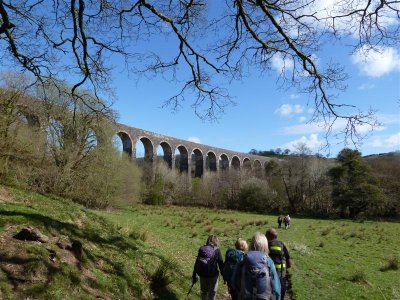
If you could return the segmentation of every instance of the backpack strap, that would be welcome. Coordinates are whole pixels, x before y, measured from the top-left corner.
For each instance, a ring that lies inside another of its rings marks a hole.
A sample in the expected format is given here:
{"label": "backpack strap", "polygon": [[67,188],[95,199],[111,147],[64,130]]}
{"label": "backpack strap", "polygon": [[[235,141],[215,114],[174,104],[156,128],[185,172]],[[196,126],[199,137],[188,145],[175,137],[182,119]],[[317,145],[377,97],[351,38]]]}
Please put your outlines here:
{"label": "backpack strap", "polygon": [[[271,260],[273,264],[273,262],[271,259],[268,263],[267,261],[268,270],[270,279],[271,291],[271,295],[274,295],[275,297],[275,289],[274,285],[275,286],[274,282],[276,279],[274,276],[273,271],[272,273],[270,264]],[[278,300],[280,299],[275,299]]]}

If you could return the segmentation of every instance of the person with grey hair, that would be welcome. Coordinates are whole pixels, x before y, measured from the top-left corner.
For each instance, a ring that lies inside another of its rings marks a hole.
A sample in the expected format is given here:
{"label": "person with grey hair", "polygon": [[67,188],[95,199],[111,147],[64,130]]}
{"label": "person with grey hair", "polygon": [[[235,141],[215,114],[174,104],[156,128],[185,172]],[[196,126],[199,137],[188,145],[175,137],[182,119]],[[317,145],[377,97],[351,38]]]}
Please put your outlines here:
{"label": "person with grey hair", "polygon": [[267,237],[258,231],[252,238],[250,245],[250,251],[245,255],[241,269],[241,286],[239,299],[248,300],[248,299],[257,300],[263,300],[270,299],[279,300],[281,297],[281,290],[279,278],[272,260],[268,255],[269,254]]}
{"label": "person with grey hair", "polygon": [[218,237],[214,235],[210,235],[207,240],[206,245],[199,248],[198,254],[196,259],[192,276],[192,282],[194,285],[197,281],[197,274],[200,278],[201,300],[215,300],[218,287],[218,280],[219,274],[223,272],[224,265],[221,253],[219,249],[219,241]]}

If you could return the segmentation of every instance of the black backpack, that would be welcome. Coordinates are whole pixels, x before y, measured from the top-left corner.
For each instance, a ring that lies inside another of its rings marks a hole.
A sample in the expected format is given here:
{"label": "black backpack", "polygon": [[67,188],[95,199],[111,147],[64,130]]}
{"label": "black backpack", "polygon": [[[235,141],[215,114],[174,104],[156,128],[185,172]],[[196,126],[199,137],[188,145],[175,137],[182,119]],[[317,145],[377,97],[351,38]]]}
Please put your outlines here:
{"label": "black backpack", "polygon": [[216,249],[211,245],[205,245],[201,247],[200,247],[196,261],[195,266],[195,270],[198,275],[202,277],[211,277],[215,276],[215,273],[219,273],[217,271],[217,267],[216,262],[217,264]]}
{"label": "black backpack", "polygon": [[269,241],[269,254],[270,258],[274,261],[274,263],[276,270],[280,277],[284,277],[286,273],[286,259],[284,253],[284,245],[281,241],[275,240],[271,240],[273,241]]}

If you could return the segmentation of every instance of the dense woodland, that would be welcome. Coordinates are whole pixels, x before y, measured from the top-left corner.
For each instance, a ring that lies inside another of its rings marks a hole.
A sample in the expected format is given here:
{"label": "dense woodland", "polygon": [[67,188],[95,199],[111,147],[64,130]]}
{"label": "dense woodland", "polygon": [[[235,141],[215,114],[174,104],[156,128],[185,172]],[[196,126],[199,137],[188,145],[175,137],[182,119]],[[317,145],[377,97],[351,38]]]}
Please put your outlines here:
{"label": "dense woodland", "polygon": [[[291,213],[322,216],[359,218],[376,217],[400,218],[400,153],[363,157],[358,150],[343,149],[335,159],[312,154],[305,145],[299,145],[297,151],[290,153],[286,151],[261,151],[251,150],[251,154],[273,156],[262,173],[249,170],[218,172],[207,172],[200,178],[194,178],[191,174],[181,173],[162,164],[147,165],[143,162],[139,167],[135,162],[121,154],[112,143],[114,114],[110,109],[107,117],[86,109],[82,102],[78,110],[71,111],[69,104],[60,89],[47,88],[46,100],[40,100],[42,95],[35,90],[20,89],[14,77],[0,93],[0,183],[47,193],[53,193],[67,197],[91,207],[102,207],[124,205],[140,201],[150,204],[169,204],[214,207],[268,213]],[[82,94],[82,98],[90,102],[90,95]],[[49,103],[49,94],[53,94]],[[43,124],[38,124],[38,117]]]}

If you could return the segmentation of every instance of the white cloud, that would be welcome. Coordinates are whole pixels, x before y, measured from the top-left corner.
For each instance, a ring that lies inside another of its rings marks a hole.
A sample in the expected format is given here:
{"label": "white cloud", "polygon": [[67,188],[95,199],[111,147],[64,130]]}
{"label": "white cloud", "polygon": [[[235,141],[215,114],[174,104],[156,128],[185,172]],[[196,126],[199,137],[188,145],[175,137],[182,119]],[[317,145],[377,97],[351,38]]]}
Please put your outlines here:
{"label": "white cloud", "polygon": [[[366,6],[364,1],[354,1],[332,0],[317,0],[311,2],[312,4],[305,7],[300,13],[309,13],[309,15],[314,15],[320,19],[326,18],[325,28],[331,29],[334,24],[338,34],[339,33],[350,34],[357,38],[358,31],[356,30],[360,24],[362,14],[356,15],[352,14],[352,16],[335,19],[335,24],[329,17],[335,15],[345,15],[351,11],[355,11],[358,9],[362,9]],[[395,10],[388,6],[382,8],[379,12],[379,23],[381,28],[384,29],[393,25],[395,26],[400,23]],[[381,5],[381,1],[377,0],[372,0],[369,4],[367,13],[373,12],[377,7]],[[322,27],[323,23],[317,23]]]}
{"label": "white cloud", "polygon": [[400,58],[399,54],[395,48],[387,47],[379,47],[375,49],[369,49],[366,45],[357,51],[352,55],[352,59],[353,63],[357,65],[363,74],[372,77],[379,77],[394,71],[400,71]]}
{"label": "white cloud", "polygon": [[300,98],[300,95],[296,94],[292,94],[288,97],[290,97],[290,99],[296,99]]}
{"label": "white cloud", "polygon": [[283,149],[288,149],[292,151],[296,151],[300,143],[301,144],[305,144],[310,150],[314,152],[318,150],[322,144],[323,143],[322,141],[318,139],[318,134],[314,133],[313,133],[308,136],[309,137],[303,136],[286,144],[281,147]]}
{"label": "white cloud", "polygon": [[294,111],[297,115],[298,114],[303,112],[303,107],[301,105],[297,104],[295,105],[294,106]]}
{"label": "white cloud", "polygon": [[[283,133],[288,135],[303,134],[307,134],[325,132],[326,130],[326,125],[322,122],[315,122],[311,123],[308,123],[289,126],[283,128]],[[357,132],[363,134],[367,133],[373,129],[375,131],[382,131],[387,128],[384,126],[378,126],[374,128],[367,124],[363,124],[365,125],[360,125],[356,126]],[[343,130],[347,124],[347,121],[343,119],[339,119],[334,122],[331,128],[332,132],[337,132]]]}
{"label": "white cloud", "polygon": [[385,125],[392,124],[396,124],[400,126],[400,109],[398,114],[377,114],[377,118],[381,123]]}
{"label": "white cloud", "polygon": [[373,128],[371,127],[373,126],[366,124],[362,124],[364,125],[360,125],[356,126],[356,131],[362,134],[363,134],[367,133],[371,131],[382,131],[388,129],[385,126],[381,125],[382,126],[377,126]]}
{"label": "white cloud", "polygon": [[303,123],[308,119],[306,117],[302,116],[300,117],[299,118],[299,122]]}
{"label": "white cloud", "polygon": [[272,68],[276,70],[279,74],[283,73],[286,71],[293,69],[294,63],[293,65],[293,60],[292,60],[289,58],[285,58],[279,53],[278,53],[273,56],[271,61],[272,65]]}
{"label": "white cloud", "polygon": [[321,132],[325,131],[325,127],[323,123],[309,123],[305,124],[300,124],[291,126],[287,126],[283,128],[283,133],[286,134],[294,134],[292,135],[301,134],[309,134],[317,132]]}
{"label": "white cloud", "polygon": [[201,142],[200,138],[196,137],[189,137],[187,140],[191,142],[198,143],[200,144]]}
{"label": "white cloud", "polygon": [[278,114],[282,116],[290,116],[294,114],[298,114],[302,113],[304,109],[301,105],[297,104],[293,105],[289,104],[282,104],[276,111],[275,109],[275,114]]}
{"label": "white cloud", "polygon": [[382,148],[386,148],[399,147],[400,145],[400,132],[398,132],[398,133],[385,138],[381,137],[376,138],[372,141],[370,145],[373,147]]}
{"label": "white cloud", "polygon": [[292,112],[292,106],[289,104],[285,104],[281,105],[276,111],[275,109],[275,114],[280,114],[282,116],[287,116],[291,114]]}
{"label": "white cloud", "polygon": [[358,88],[360,90],[369,90],[375,88],[375,85],[370,83],[363,83],[365,84],[361,84]]}

